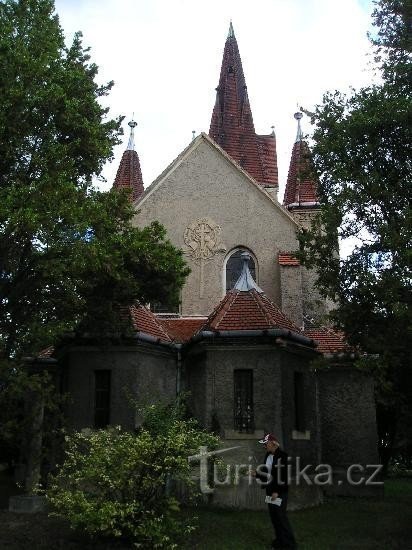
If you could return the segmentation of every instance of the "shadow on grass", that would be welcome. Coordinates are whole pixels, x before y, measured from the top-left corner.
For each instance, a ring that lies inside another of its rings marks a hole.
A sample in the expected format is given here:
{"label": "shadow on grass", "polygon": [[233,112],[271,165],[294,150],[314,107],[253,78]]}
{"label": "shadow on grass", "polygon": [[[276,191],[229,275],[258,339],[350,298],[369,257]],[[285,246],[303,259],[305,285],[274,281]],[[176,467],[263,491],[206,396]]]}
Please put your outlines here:
{"label": "shadow on grass", "polygon": [[[318,507],[289,513],[289,518],[293,526],[300,550],[412,550],[412,479],[390,479],[385,484],[385,498],[380,500],[366,499],[342,498],[327,499],[323,505]],[[204,508],[195,511],[199,518],[199,529],[188,543],[187,549],[206,550],[261,550],[270,547],[273,534],[268,514],[264,511],[235,511]]]}
{"label": "shadow on grass", "polygon": [[[412,479],[390,479],[385,484],[385,497],[381,500],[345,498],[328,499],[323,506],[289,513],[289,517],[292,524],[301,550],[407,550],[412,548]],[[265,511],[240,511],[211,508],[190,508],[183,513],[198,516],[199,528],[187,542],[184,550],[261,550],[269,547],[273,534],[268,515]],[[86,536],[71,530],[66,522],[54,518],[50,518],[45,514],[13,514],[2,510],[0,514],[0,548],[10,550],[122,550],[130,547],[124,544],[105,540],[91,541]]]}

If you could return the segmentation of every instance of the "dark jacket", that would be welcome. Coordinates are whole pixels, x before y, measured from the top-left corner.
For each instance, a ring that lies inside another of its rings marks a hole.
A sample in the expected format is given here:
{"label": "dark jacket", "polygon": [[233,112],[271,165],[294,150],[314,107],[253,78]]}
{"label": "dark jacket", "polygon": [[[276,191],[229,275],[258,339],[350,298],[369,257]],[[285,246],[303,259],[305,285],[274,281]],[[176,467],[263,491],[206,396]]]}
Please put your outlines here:
{"label": "dark jacket", "polygon": [[[266,472],[257,472],[256,476],[262,483],[262,488],[266,490],[266,495],[271,495],[275,492],[279,494],[280,497],[288,493],[288,477],[287,473],[288,457],[287,453],[279,448],[277,448],[273,456],[273,463],[271,472],[267,472],[267,469],[265,465],[269,453],[265,454],[264,465],[260,469],[261,471],[266,470]],[[270,475],[268,480],[268,474]]]}

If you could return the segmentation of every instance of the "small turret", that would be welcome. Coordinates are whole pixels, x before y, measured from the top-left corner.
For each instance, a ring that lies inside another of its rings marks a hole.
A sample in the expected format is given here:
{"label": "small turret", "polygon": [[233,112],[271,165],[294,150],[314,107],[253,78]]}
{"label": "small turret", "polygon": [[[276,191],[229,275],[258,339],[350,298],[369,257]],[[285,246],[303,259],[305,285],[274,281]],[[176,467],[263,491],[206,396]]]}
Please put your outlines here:
{"label": "small turret", "polygon": [[299,111],[294,114],[294,117],[297,122],[297,133],[292,152],[288,176],[285,191],[283,204],[288,210],[313,208],[317,209],[319,205],[317,193],[317,184],[312,165],[310,149],[307,143],[304,139],[301,124],[303,113]]}
{"label": "small turret", "polygon": [[113,188],[120,189],[131,189],[131,199],[133,202],[139,199],[144,192],[143,181],[138,153],[135,151],[134,136],[134,130],[137,124],[133,119],[127,124],[130,128],[130,134],[127,147],[122,156],[116,176],[114,181]]}

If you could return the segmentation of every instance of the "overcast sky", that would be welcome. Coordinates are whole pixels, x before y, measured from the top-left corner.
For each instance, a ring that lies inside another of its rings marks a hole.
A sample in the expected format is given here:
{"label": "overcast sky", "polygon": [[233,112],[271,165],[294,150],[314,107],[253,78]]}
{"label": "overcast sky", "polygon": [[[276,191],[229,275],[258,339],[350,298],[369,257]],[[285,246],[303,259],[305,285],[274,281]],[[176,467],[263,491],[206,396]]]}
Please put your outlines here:
{"label": "overcast sky", "polygon": [[[115,81],[115,86],[106,101],[112,116],[125,115],[123,144],[115,148],[115,160],[106,166],[103,173],[107,180],[102,189],[111,187],[123,151],[128,141],[128,123],[133,113],[138,125],[135,132],[136,149],[140,158],[145,186],[149,185],[191,140],[192,130],[208,132],[219,76],[223,50],[230,20],[232,20],[241,56],[257,133],[269,133],[271,125],[275,126],[277,139],[280,186],[282,199],[291,151],[296,132],[296,123],[293,117],[297,103],[309,109],[320,102],[325,91],[334,89],[345,90],[367,84],[371,79],[367,54],[372,50],[365,34],[371,27],[372,2],[368,0],[257,0],[253,3],[248,0],[56,0],[56,8],[67,40],[71,41],[74,31],[83,31],[85,45],[90,46],[92,59],[99,67],[99,82]],[[303,118],[303,130],[310,133],[309,120]]]}

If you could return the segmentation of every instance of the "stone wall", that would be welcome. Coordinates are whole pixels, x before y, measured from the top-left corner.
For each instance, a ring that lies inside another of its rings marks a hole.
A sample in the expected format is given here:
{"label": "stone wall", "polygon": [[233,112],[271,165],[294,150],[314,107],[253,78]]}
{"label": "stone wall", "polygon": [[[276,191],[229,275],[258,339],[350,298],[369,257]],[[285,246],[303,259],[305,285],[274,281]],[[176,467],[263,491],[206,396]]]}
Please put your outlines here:
{"label": "stone wall", "polygon": [[[309,319],[313,319],[314,324],[318,326],[321,325],[329,324],[327,316],[333,307],[333,302],[322,297],[316,286],[317,275],[315,270],[310,270],[306,268],[302,267],[301,278],[302,276],[302,311],[306,321]],[[291,211],[291,214],[298,224],[306,229],[310,228],[316,215],[319,213],[319,209],[313,208],[302,209],[296,208]]]}
{"label": "stone wall", "polygon": [[[309,366],[315,355],[304,351],[290,349],[288,352],[284,351],[281,356],[282,372],[282,393],[285,397],[282,414],[284,445],[292,457],[300,457],[301,464],[318,464],[320,459],[320,441],[316,377]],[[297,430],[296,422],[294,372],[302,373],[303,377],[304,393],[303,401],[305,424],[302,430]]]}
{"label": "stone wall", "polygon": [[377,464],[378,459],[377,448],[376,410],[375,406],[373,381],[371,377],[352,367],[341,365],[318,371],[322,441],[322,461],[337,467],[346,467],[352,464]]}
{"label": "stone wall", "polygon": [[[157,219],[167,228],[168,236],[174,245],[184,250],[191,272],[183,289],[182,298],[182,315],[209,315],[225,294],[224,273],[225,260],[233,249],[240,247],[248,248],[257,259],[258,284],[275,303],[280,304],[281,296],[279,267],[276,259],[279,251],[296,249],[296,232],[297,226],[291,217],[277,202],[273,202],[264,191],[258,188],[219,151],[204,138],[199,136],[191,149],[156,182],[150,186],[142,200],[136,206],[137,212],[134,222],[139,226],[144,226]],[[202,220],[208,220],[212,228],[205,236],[206,246],[211,248],[210,257],[202,262],[194,257],[194,249],[189,245],[196,246],[194,230],[201,231]]]}
{"label": "stone wall", "polygon": [[129,396],[142,404],[164,400],[173,400],[176,395],[176,360],[169,350],[147,346],[113,346],[105,349],[94,347],[82,347],[74,348],[68,355],[66,365],[64,369],[64,391],[69,393],[70,401],[67,407],[67,415],[70,427],[77,430],[94,425],[94,409],[95,403],[94,372],[100,369],[111,370],[110,415],[110,425],[121,425],[128,429],[133,429],[139,422]]}
{"label": "stone wall", "polygon": [[280,306],[285,315],[295,323],[298,328],[302,327],[303,323],[303,310],[302,275],[303,268],[300,266],[286,266],[280,265],[280,272],[281,294],[281,302]]}

